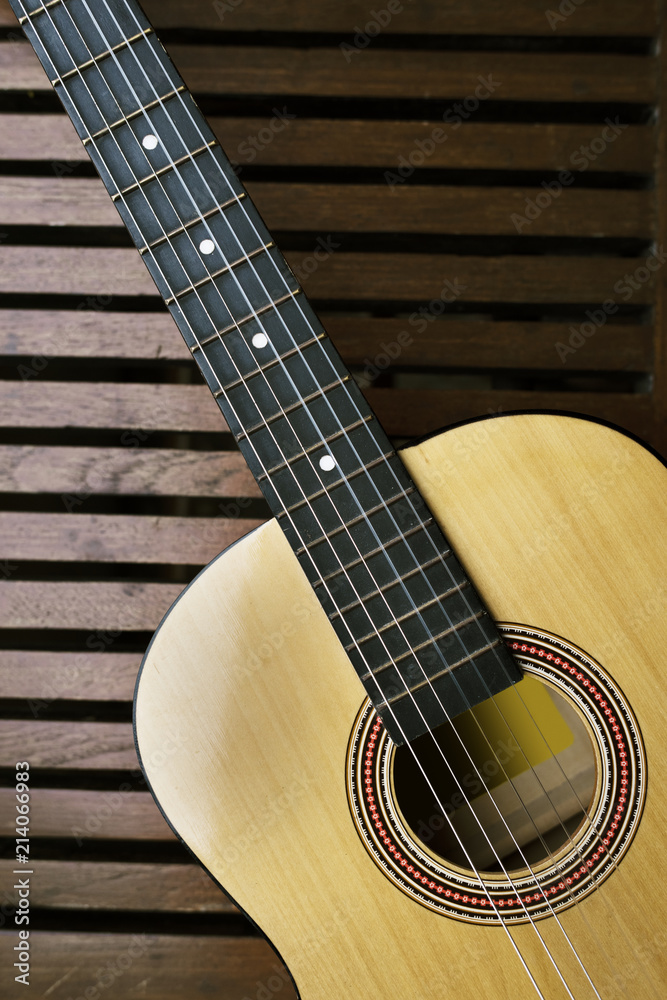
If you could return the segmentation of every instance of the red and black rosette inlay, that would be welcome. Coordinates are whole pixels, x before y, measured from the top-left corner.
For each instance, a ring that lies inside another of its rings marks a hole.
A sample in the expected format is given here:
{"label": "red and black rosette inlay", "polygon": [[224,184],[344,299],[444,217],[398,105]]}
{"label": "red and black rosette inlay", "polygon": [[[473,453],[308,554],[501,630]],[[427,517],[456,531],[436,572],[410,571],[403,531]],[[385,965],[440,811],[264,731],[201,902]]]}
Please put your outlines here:
{"label": "red and black rosette inlay", "polygon": [[522,626],[500,626],[505,640],[524,670],[542,678],[578,707],[596,744],[600,770],[599,786],[587,820],[555,858],[510,874],[466,871],[431,855],[404,822],[392,796],[391,768],[394,746],[369,701],[362,707],[351,739],[348,757],[348,791],[353,817],[365,845],[378,865],[401,889],[429,908],[472,922],[519,922],[546,916],[583,898],[617,867],[634,834],[642,810],[646,781],[644,752],[639,729],[627,702],[608,674],[597,663],[559,637]]}

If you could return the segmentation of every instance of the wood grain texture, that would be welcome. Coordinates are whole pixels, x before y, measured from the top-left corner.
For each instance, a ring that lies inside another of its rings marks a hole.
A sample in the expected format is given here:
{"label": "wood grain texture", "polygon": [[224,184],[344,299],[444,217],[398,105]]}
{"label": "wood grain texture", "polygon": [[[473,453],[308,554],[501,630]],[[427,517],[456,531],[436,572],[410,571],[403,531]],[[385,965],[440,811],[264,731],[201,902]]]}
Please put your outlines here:
{"label": "wood grain texture", "polygon": [[[189,89],[196,93],[231,95],[266,94],[287,98],[298,95],[308,96],[452,100],[474,95],[484,79],[493,85],[481,90],[486,99],[559,101],[650,102],[656,95],[656,63],[651,57],[618,55],[479,52],[448,52],[445,60],[440,53],[424,51],[368,51],[347,62],[338,45],[330,48],[280,48],[241,46],[226,49],[222,60],[219,46],[170,44],[167,49]],[[30,44],[0,43],[0,90],[50,91],[51,85]]]}
{"label": "wood grain texture", "polygon": [[[35,788],[31,795],[30,812],[32,826],[35,838],[77,838],[77,845],[96,840],[175,842],[176,838],[148,792],[129,791],[129,783],[122,783],[116,791],[101,791],[66,789]],[[14,812],[15,796],[13,788],[0,788],[0,832],[2,836],[15,838]]]}
{"label": "wood grain texture", "polygon": [[165,613],[182,591],[182,585],[165,583],[153,584],[130,582],[70,582],[2,580],[0,584],[0,628],[27,629],[53,629],[98,630],[100,635],[91,636],[90,648],[102,650],[113,642],[123,630],[154,630]]}
{"label": "wood grain texture", "polygon": [[[305,117],[292,120],[287,128],[259,150],[253,163],[266,166],[294,165],[347,167],[357,166],[397,168],[400,154],[409,155],[418,139],[425,139],[437,124],[393,121],[318,119]],[[553,171],[576,168],[571,158],[583,146],[587,146],[601,135],[600,124],[464,122],[451,140],[437,145],[428,161],[432,168]],[[69,119],[61,114],[43,115],[0,114],[0,160],[52,161],[53,178],[68,176],[89,158]],[[630,125],[591,162],[588,170],[594,173],[600,171],[652,172],[656,128],[650,125]],[[210,124],[230,158],[237,159],[242,167],[249,159],[241,146],[267,126],[267,118],[224,118],[211,116]]]}
{"label": "wood grain texture", "polygon": [[[236,31],[280,31],[333,32],[346,38],[369,21],[369,7],[363,0],[323,0],[316,8],[305,2],[277,1],[269,6],[258,0],[247,0],[242,4],[222,3],[217,7],[192,0],[147,0],[144,7],[151,22],[162,28],[195,27],[201,29]],[[519,0],[509,9],[499,0],[477,0],[463,8],[452,0],[424,0],[417,6],[403,5],[403,10],[394,16],[385,29],[388,33],[536,35],[552,36],[553,30],[545,16],[543,0]],[[556,26],[560,34],[567,35],[651,35],[656,29],[657,13],[655,0],[640,0],[630,8],[619,0],[592,0]],[[15,27],[17,22],[6,0],[1,0],[0,25]]]}
{"label": "wood grain texture", "polygon": [[59,651],[2,649],[0,653],[0,698],[29,699],[36,714],[40,713],[54,700],[95,700],[126,701],[131,700],[142,656],[134,653],[57,652]]}
{"label": "wood grain texture", "polygon": [[12,560],[42,560],[64,562],[109,562],[166,564],[200,566],[207,563],[226,547],[259,525],[261,521],[235,516],[210,518],[164,517],[129,515],[56,514],[0,511],[0,553],[2,558]]}
{"label": "wood grain texture", "polygon": [[[296,995],[281,962],[265,941],[251,937],[198,936],[174,933],[170,935],[31,931],[30,939],[33,956],[30,981],[34,995],[56,1000],[84,997],[87,989],[89,997],[102,996],[107,1000],[125,1000],[129,997],[145,1000],[183,1000],[184,995],[194,999],[215,997],[219,1000],[240,1000],[245,996],[254,998],[261,987],[278,995],[281,1000],[295,1000]],[[0,954],[5,969],[12,966],[17,934],[6,930],[0,932]],[[26,993],[25,988],[12,982],[6,995],[9,1000],[17,1000]]]}
{"label": "wood grain texture", "polygon": [[[118,910],[131,912],[216,913],[238,914],[236,908],[197,864],[150,864],[73,861],[51,861],[39,858],[39,878],[35,879],[30,898],[32,906],[48,909],[74,909],[86,911],[105,910]],[[10,885],[13,862],[0,860],[0,875],[4,885]],[[15,905],[18,898],[16,890],[9,889],[9,895]],[[31,836],[37,832],[31,825]]]}
{"label": "wood grain texture", "polygon": [[[407,187],[398,193],[387,185],[358,185],[250,183],[247,188],[270,230],[323,230],[329,232],[407,232],[458,235],[502,235],[628,237],[648,238],[653,230],[653,192],[643,191],[614,191],[564,188],[549,211],[541,212],[533,222],[523,220],[528,203],[544,193],[543,187]],[[0,176],[0,216],[7,225],[119,227],[123,224],[100,180],[80,178],[39,178]]]}
{"label": "wood grain texture", "polygon": [[184,451],[132,447],[130,441],[125,448],[48,447],[40,446],[0,446],[0,490],[19,493],[63,493],[63,509],[80,511],[88,498],[94,493],[114,495],[171,495],[227,497],[260,495],[259,489],[239,453]]}
{"label": "wood grain texture", "polygon": [[[571,324],[564,322],[528,322],[492,321],[469,317],[435,317],[424,331],[417,313],[408,318],[372,318],[362,315],[341,315],[319,311],[327,331],[346,362],[364,367],[373,364],[376,354],[385,363],[387,345],[403,334],[412,337],[395,361],[397,366],[458,366],[508,368],[553,368],[556,356],[554,344],[569,340]],[[50,310],[8,309],[0,311],[0,354],[25,359],[27,369],[41,375],[43,363],[55,358],[83,358],[98,357],[159,360],[193,361],[172,318],[166,314]],[[645,325],[607,323],[576,357],[577,367],[586,370],[647,371],[653,362],[652,327]]]}
{"label": "wood grain texture", "polygon": [[[291,968],[304,1000],[341,1000],[358,996],[358,983],[388,1000],[428,1000],[453,991],[460,1000],[491,995],[498,1000],[531,1000],[535,993],[505,935],[439,916],[407,899],[374,865],[350,821],[345,782],[345,753],[363,692],[280,531],[270,522],[211,565],[192,587],[159,632],[139,684],[137,723],[141,753],[149,755],[167,720],[176,720],[193,738],[190,755],[158,770],[145,764],[155,794],[183,838],[234,897],[265,929]],[[645,741],[649,770],[660,767],[667,745],[660,704],[664,695],[665,549],[655,544],[667,516],[667,471],[628,438],[597,424],[563,417],[523,416],[491,421],[482,439],[477,423],[437,436],[404,453],[409,468],[498,620],[526,622],[562,636],[602,660],[633,706]],[[561,926],[586,956],[586,966],[605,997],[613,995],[616,972],[641,985],[635,996],[659,995],[667,973],[663,941],[666,808],[665,796],[650,794],[635,841],[612,877],[584,900],[560,914]],[[511,934],[548,1000],[567,996],[530,924],[513,928]],[[541,920],[540,932],[578,998],[592,995],[557,923]],[[298,602],[310,609],[292,639],[255,671],[245,659],[249,647],[293,618]],[[274,821],[249,849],[246,830],[280,800]],[[308,684],[299,676],[297,663],[304,663]],[[233,588],[221,582],[233,572]]]}
{"label": "wood grain texture", "polygon": [[[285,254],[308,296],[314,299],[425,301],[439,297],[446,279],[459,282],[460,301],[553,303],[600,302],[614,296],[614,285],[643,265],[643,258],[509,255],[501,257],[481,257],[447,254],[349,253],[339,248],[311,273],[301,268],[305,259],[312,260],[312,250]],[[119,248],[33,247],[2,245],[0,249],[0,293],[31,294],[157,296],[155,285],[135,249]],[[654,276],[629,293],[633,305],[652,302]]]}
{"label": "wood grain texture", "polygon": [[[129,770],[138,776],[139,772],[131,725],[124,723],[90,722],[79,721],[75,724],[65,722],[0,720],[0,766],[10,768],[15,766],[17,759],[27,759],[33,768],[88,770],[93,769],[106,771]],[[164,749],[154,751],[156,764],[175,747],[174,753],[179,753],[187,737],[179,734],[179,730],[166,727],[162,742]]]}

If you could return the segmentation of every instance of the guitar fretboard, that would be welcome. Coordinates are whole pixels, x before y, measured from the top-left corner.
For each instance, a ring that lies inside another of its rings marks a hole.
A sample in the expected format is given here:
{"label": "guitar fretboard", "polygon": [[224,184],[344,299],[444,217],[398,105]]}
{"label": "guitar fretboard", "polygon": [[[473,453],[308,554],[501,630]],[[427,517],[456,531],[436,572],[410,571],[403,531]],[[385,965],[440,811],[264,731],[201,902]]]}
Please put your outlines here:
{"label": "guitar fretboard", "polygon": [[521,678],[479,598],[371,410],[327,336],[204,119],[137,3],[122,1],[53,0],[43,4],[10,1],[220,407],[241,450],[319,598],[366,689],[395,743],[411,740]]}

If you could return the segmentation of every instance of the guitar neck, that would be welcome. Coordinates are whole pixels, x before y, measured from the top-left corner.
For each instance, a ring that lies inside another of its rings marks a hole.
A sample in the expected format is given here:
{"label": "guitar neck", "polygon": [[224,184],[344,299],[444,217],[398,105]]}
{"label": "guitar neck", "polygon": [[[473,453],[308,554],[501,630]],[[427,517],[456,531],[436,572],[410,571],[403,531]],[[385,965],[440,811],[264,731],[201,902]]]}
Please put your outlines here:
{"label": "guitar neck", "polygon": [[139,5],[128,0],[95,3],[59,0],[9,0],[87,150],[263,492],[395,742],[413,738],[519,679],[520,674],[476,593],[366,401],[322,327],[295,278]]}

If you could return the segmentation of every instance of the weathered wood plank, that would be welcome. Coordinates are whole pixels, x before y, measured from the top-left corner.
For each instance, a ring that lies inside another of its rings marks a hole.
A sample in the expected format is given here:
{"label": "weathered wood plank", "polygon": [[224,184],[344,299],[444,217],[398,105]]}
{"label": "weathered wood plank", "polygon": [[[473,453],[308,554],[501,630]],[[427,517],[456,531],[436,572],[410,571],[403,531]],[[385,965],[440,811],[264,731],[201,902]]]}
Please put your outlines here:
{"label": "weathered wood plank", "polygon": [[[453,34],[546,35],[550,37],[555,31],[564,35],[650,35],[656,31],[657,15],[655,0],[641,0],[629,7],[620,0],[590,0],[552,27],[547,17],[543,0],[518,0],[509,8],[500,0],[482,0],[463,6],[452,0],[421,0],[416,5],[405,4],[383,29],[390,33]],[[364,29],[370,18],[369,8],[365,0],[323,0],[316,7],[306,2],[295,3],[291,0],[280,0],[268,5],[259,0],[246,0],[241,5],[222,1],[217,4],[203,3],[198,0],[146,0],[145,10],[156,27],[169,28],[189,27],[230,31],[280,31],[333,32],[347,39],[359,28]],[[15,27],[17,22],[6,0],[1,0],[0,25]]]}
{"label": "weathered wood plank", "polygon": [[[158,809],[150,793],[129,791],[129,783],[125,782],[115,791],[98,791],[36,787],[31,791],[30,814],[33,837],[76,838],[77,844],[96,839],[175,842],[177,838]],[[13,788],[0,788],[0,836],[11,838],[15,837],[15,793]]]}
{"label": "weathered wood plank", "polygon": [[166,612],[183,590],[183,584],[154,584],[127,582],[69,582],[2,580],[0,584],[0,628],[27,629],[59,629],[98,630],[101,636],[91,638],[90,648],[102,651],[112,644],[119,633],[125,630],[154,630]]}
{"label": "weathered wood plank", "polygon": [[133,696],[134,686],[142,657],[132,653],[60,652],[54,651],[1,649],[0,654],[0,698],[30,699],[32,712],[37,717],[55,700],[71,700],[130,701]]}
{"label": "weathered wood plank", "polygon": [[259,525],[260,521],[237,517],[197,518],[58,514],[0,511],[0,558],[11,560],[32,560],[186,564],[196,566],[205,565],[226,547]]}
{"label": "weathered wood plank", "polygon": [[[49,932],[31,930],[30,941],[32,956],[30,982],[32,994],[52,1000],[69,1000],[85,996],[110,1000],[125,1000],[129,997],[145,1000],[177,1000],[215,997],[219,1000],[239,1000],[244,997],[279,995],[280,1000],[296,1000],[296,994],[284,967],[265,939],[254,937],[128,934]],[[11,969],[15,960],[16,931],[1,931],[0,936],[0,954],[4,969]],[[16,984],[7,995],[9,1000],[21,997],[26,989]]]}
{"label": "weathered wood plank", "polygon": [[[291,184],[247,184],[249,192],[271,230],[308,229],[341,232],[401,232],[498,235],[519,233],[540,236],[650,237],[653,230],[654,192],[593,190],[562,186],[551,199],[547,209],[534,214],[545,197],[544,188],[502,187],[440,187],[371,185]],[[2,176],[0,180],[0,217],[6,225],[119,227],[123,224],[100,180],[84,178],[41,178]]]}
{"label": "weathered wood plank", "polygon": [[[294,48],[193,46],[174,44],[167,48],[186,84],[194,92],[228,95],[263,94],[287,98],[299,95],[312,96],[454,100],[468,97],[495,100],[638,102],[652,103],[656,92],[656,62],[651,57],[598,54],[471,52],[429,52],[369,50],[348,60],[339,48]],[[30,45],[5,42],[0,43],[0,91],[51,91],[51,85]]]}
{"label": "weathered wood plank", "polygon": [[[27,760],[33,768],[51,768],[117,770],[129,770],[140,774],[134,743],[131,724],[121,723],[83,722],[57,722],[0,720],[0,766],[13,768],[17,760]],[[173,752],[183,752],[186,745],[184,734],[165,734],[165,747]]]}
{"label": "weathered wood plank", "polygon": [[[151,864],[105,863],[74,861],[50,861],[39,857],[39,874],[32,881],[30,899],[31,906],[49,909],[148,911],[168,911],[176,913],[238,913],[237,909],[197,864]],[[16,866],[12,861],[0,860],[0,875],[14,905],[18,903],[18,892],[12,888],[11,870]],[[31,838],[40,832],[31,824]]]}
{"label": "weathered wood plank", "polygon": [[[310,297],[319,299],[428,301],[440,296],[445,281],[453,282],[461,301],[556,303],[599,302],[622,294],[621,287],[630,293],[622,300],[644,305],[653,301],[653,272],[634,290],[627,285],[627,277],[644,264],[644,259],[628,258],[508,255],[499,258],[441,254],[409,254],[347,253],[339,249],[319,264],[310,251],[289,252],[285,255]],[[0,293],[94,295],[157,296],[155,286],[139,255],[133,249],[113,248],[33,247],[1,245],[0,250]],[[317,269],[308,273],[313,260]],[[452,295],[452,283],[446,294]]]}
{"label": "weathered wood plank", "polygon": [[[333,314],[319,313],[329,334],[347,363],[372,368],[377,355],[381,365],[388,366],[387,344],[401,353],[393,360],[399,365],[541,368],[563,367],[553,345],[567,341],[572,332],[570,323],[542,322],[498,322],[456,317],[435,317],[426,324],[417,313],[407,319],[385,319]],[[71,358],[105,357],[109,358],[191,360],[191,356],[169,314],[47,310],[6,310],[0,310],[0,355],[25,357],[23,376],[29,380],[41,374],[52,357]],[[585,369],[647,371],[652,363],[652,327],[607,323],[576,357],[577,366]]]}
{"label": "weathered wood plank", "polygon": [[[212,118],[211,125],[231,159],[236,159],[242,167],[249,162],[267,166],[364,166],[396,169],[400,155],[408,156],[416,147],[414,142],[428,138],[437,123],[316,119],[297,119],[257,151],[248,147],[248,141],[267,126],[267,120],[260,118]],[[465,122],[450,140],[437,144],[427,163],[431,168],[550,171],[581,168],[581,150],[600,138],[604,127],[598,124],[490,123]],[[89,158],[69,119],[63,115],[6,115],[0,115],[0,160],[51,160],[55,177],[67,176]],[[590,172],[607,171],[652,172],[656,128],[650,125],[632,125],[623,130],[617,141],[609,143],[594,159],[586,158]]]}
{"label": "weathered wood plank", "polygon": [[248,496],[259,496],[260,492],[241,455],[233,452],[178,451],[169,449],[126,448],[51,448],[39,446],[0,446],[0,491],[24,493],[63,493],[63,509],[79,511],[91,493],[119,495]]}
{"label": "weathered wood plank", "polygon": [[0,381],[0,426],[131,428],[136,429],[135,433],[128,432],[120,439],[123,446],[136,447],[148,441],[150,432],[158,430],[228,432],[228,426],[206,385],[191,385],[132,383],[77,383],[42,381],[38,378],[30,381]]}

